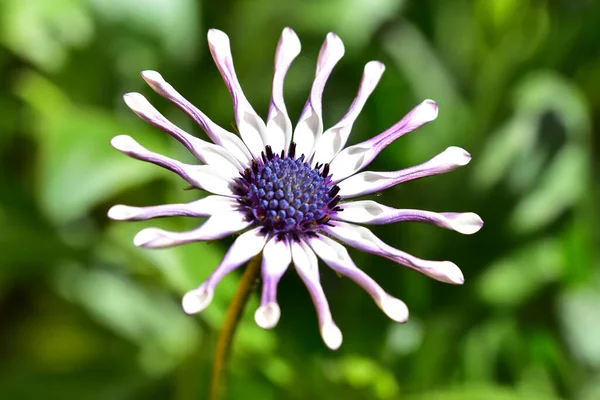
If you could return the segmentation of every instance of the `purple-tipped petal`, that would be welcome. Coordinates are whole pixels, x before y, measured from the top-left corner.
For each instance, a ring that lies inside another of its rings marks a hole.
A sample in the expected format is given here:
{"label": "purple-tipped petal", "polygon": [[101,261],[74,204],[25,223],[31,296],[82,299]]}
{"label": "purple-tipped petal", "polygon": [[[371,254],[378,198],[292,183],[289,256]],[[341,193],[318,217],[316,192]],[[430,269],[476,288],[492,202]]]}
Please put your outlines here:
{"label": "purple-tipped petal", "polygon": [[262,269],[262,277],[263,281],[261,303],[255,314],[255,319],[258,325],[265,329],[271,329],[277,324],[280,316],[280,311],[277,302],[277,285],[291,262],[291,249],[287,238],[280,239],[276,236],[268,241],[263,250]]}
{"label": "purple-tipped petal", "polygon": [[351,146],[341,151],[333,160],[330,168],[334,181],[338,182],[347,177],[352,175],[366,167],[384,148],[395,140],[402,136],[437,118],[438,112],[437,104],[432,100],[425,100],[414,108],[400,121],[379,135],[359,144]]}
{"label": "purple-tipped petal", "polygon": [[111,141],[111,145],[116,149],[130,157],[157,165],[176,173],[192,185],[212,193],[227,196],[237,196],[233,190],[233,181],[230,176],[224,176],[222,172],[212,166],[206,165],[191,165],[179,162],[170,158],[150,151],[146,149],[129,136],[125,135],[115,136]]}
{"label": "purple-tipped petal", "polygon": [[127,93],[123,97],[127,106],[141,118],[166,132],[178,140],[200,160],[204,163],[217,168],[233,176],[243,169],[242,164],[225,149],[220,146],[204,141],[189,134],[172,123],[153,107],[144,96],[138,93]]}
{"label": "purple-tipped petal", "polygon": [[332,216],[333,219],[363,224],[387,224],[397,222],[423,222],[433,224],[437,226],[453,230],[463,234],[473,234],[480,230],[483,225],[481,218],[476,213],[438,213],[427,211],[408,209],[397,209],[379,204],[379,203],[369,200],[344,203],[341,205],[342,211]]}
{"label": "purple-tipped petal", "polygon": [[265,244],[268,237],[262,233],[262,227],[258,227],[242,234],[236,239],[227,252],[219,265],[204,283],[197,288],[190,291],[185,294],[182,300],[182,304],[184,311],[188,314],[194,314],[199,312],[206,308],[212,300],[216,286],[225,275],[242,265],[261,252]]}
{"label": "purple-tipped petal", "polygon": [[323,164],[328,163],[343,149],[348,139],[354,123],[362,110],[367,100],[375,88],[385,70],[385,66],[380,62],[376,61],[372,61],[366,64],[358,92],[348,111],[337,124],[325,131],[319,140],[315,149],[315,153],[313,157],[313,164],[319,163]]}
{"label": "purple-tipped petal", "polygon": [[148,228],[144,229],[137,234],[134,239],[134,245],[139,247],[152,248],[164,248],[193,242],[219,239],[244,229],[251,225],[254,221],[248,221],[245,214],[237,211],[231,211],[212,216],[205,221],[201,226],[193,230],[185,232],[171,232],[156,228]]}
{"label": "purple-tipped petal", "polygon": [[333,240],[322,235],[308,238],[308,242],[317,255],[329,266],[338,273],[351,279],[365,290],[374,300],[379,307],[393,320],[399,322],[406,322],[409,314],[407,306],[400,300],[395,298],[388,294],[369,276],[363,271],[356,266],[345,247]]}
{"label": "purple-tipped petal", "polygon": [[232,97],[237,128],[247,147],[255,158],[259,158],[267,143],[266,130],[266,126],[263,120],[259,117],[246,98],[243,92],[235,72],[228,36],[223,32],[212,28],[208,33],[208,40],[210,51],[217,66]]}
{"label": "purple-tipped petal", "polygon": [[455,284],[464,284],[464,278],[460,269],[453,263],[449,261],[433,261],[423,260],[401,251],[390,246],[383,242],[368,229],[357,225],[336,221],[331,221],[332,226],[326,226],[323,230],[341,241],[351,246],[363,251],[381,256],[413,269],[439,281]]}
{"label": "purple-tipped petal", "polygon": [[316,71],[315,78],[311,90],[309,98],[304,108],[294,131],[293,140],[296,144],[296,154],[299,156],[303,154],[308,158],[312,155],[315,144],[322,134],[323,130],[322,111],[322,96],[325,84],[334,67],[344,54],[344,47],[340,38],[333,33],[329,33],[320,51]]}
{"label": "purple-tipped petal", "polygon": [[288,115],[283,96],[284,79],[289,68],[292,62],[298,55],[301,49],[300,41],[294,31],[289,28],[284,28],[278,44],[275,59],[275,64],[273,82],[272,95],[267,122],[267,141],[275,153],[280,153],[283,149],[287,150],[291,142],[292,132],[292,125]]}
{"label": "purple-tipped petal", "polygon": [[233,155],[243,166],[247,166],[251,160],[251,156],[244,142],[235,134],[224,129],[215,123],[174,89],[158,72],[148,70],[141,73],[142,77],[149,85],[152,89],[175,104],[198,124],[214,143],[223,147]]}
{"label": "purple-tipped petal", "polygon": [[341,346],[342,340],[342,336],[341,332],[334,322],[329,307],[327,300],[320,282],[317,257],[307,244],[301,241],[294,241],[292,244],[292,258],[297,271],[308,290],[317,312],[321,335],[325,343],[330,349],[335,350]]}
{"label": "purple-tipped petal", "polygon": [[123,205],[114,205],[108,212],[108,217],[114,220],[139,221],[155,218],[173,216],[206,217],[216,214],[235,210],[239,208],[239,203],[236,199],[229,197],[213,195],[188,203],[182,204],[169,204],[145,207],[135,207]]}
{"label": "purple-tipped petal", "polygon": [[469,163],[471,158],[470,154],[463,149],[456,147],[449,147],[443,152],[426,162],[412,167],[397,171],[389,172],[378,172],[368,171],[359,173],[344,180],[338,183],[340,190],[339,195],[343,198],[351,198],[365,195],[381,191],[401,183],[429,176],[445,173],[456,169]]}

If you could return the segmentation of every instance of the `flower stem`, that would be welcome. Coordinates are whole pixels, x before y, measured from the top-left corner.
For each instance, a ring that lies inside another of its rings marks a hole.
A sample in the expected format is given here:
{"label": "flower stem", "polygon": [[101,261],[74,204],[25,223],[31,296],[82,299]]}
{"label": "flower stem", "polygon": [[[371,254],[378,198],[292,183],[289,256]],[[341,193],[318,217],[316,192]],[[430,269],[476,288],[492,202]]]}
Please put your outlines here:
{"label": "flower stem", "polygon": [[209,400],[221,400],[225,390],[225,374],[226,366],[234,335],[253,288],[255,282],[259,275],[261,269],[260,254],[249,261],[228,309],[224,324],[219,336],[212,370]]}

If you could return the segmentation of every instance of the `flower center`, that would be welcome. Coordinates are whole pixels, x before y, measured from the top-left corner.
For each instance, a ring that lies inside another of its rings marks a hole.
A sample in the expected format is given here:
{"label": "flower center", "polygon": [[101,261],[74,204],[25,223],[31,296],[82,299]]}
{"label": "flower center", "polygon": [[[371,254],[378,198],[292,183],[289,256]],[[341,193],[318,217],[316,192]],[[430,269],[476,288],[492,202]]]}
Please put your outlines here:
{"label": "flower center", "polygon": [[287,157],[284,151],[279,155],[273,153],[271,147],[267,146],[262,155],[262,160],[253,160],[251,168],[247,168],[239,181],[240,202],[248,212],[249,216],[269,231],[276,233],[288,233],[294,235],[308,234],[328,222],[332,212],[341,211],[337,204],[340,199],[338,187],[332,183],[328,164],[311,167],[303,155],[295,159],[295,143],[291,144]]}

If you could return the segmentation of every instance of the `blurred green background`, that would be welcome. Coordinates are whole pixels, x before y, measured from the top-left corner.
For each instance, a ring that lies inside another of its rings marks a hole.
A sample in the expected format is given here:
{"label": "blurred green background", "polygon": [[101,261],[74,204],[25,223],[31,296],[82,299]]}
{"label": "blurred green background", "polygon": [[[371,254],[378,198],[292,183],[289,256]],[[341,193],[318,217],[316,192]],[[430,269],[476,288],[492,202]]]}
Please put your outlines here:
{"label": "blurred green background", "polygon": [[465,286],[448,286],[373,256],[351,251],[356,263],[409,305],[412,318],[404,325],[393,324],[355,284],[322,267],[322,281],[345,340],[339,352],[329,352],[320,339],[313,305],[295,272],[289,270],[279,286],[282,319],[274,331],[263,331],[252,321],[258,298],[251,299],[233,349],[228,399],[409,399],[413,400],[600,399],[600,281],[598,248],[598,136],[600,109],[600,6],[595,0],[334,0],[330,1],[226,0],[0,0],[0,399],[204,399],[216,340],[240,273],[233,273],[220,285],[213,304],[197,317],[185,316],[180,307],[181,294],[201,283],[218,263],[231,239],[164,250],[139,250],[132,245],[133,235],[147,225],[182,231],[198,225],[198,220],[172,219],[135,223],[111,222],[105,215],[110,206],[117,203],[142,206],[193,200],[202,194],[183,190],[185,182],[159,168],[127,158],[109,146],[111,137],[128,133],[150,149],[187,161],[191,158],[180,144],[138,119],[121,101],[123,92],[141,91],[169,118],[187,130],[204,137],[198,128],[171,104],[149,90],[138,72],[155,68],[183,94],[223,127],[230,127],[233,120],[231,101],[204,40],[210,27],[229,33],[238,76],[254,108],[265,117],[270,95],[274,52],[281,30],[288,25],[297,31],[304,49],[289,72],[285,87],[288,110],[295,121],[307,97],[320,45],[329,30],[340,34],[347,52],[329,80],[324,97],[325,127],[336,123],[352,101],[365,63],[377,58],[388,68],[352,132],[351,144],[380,133],[426,97],[439,102],[439,119],[389,146],[371,166],[376,170],[395,170],[423,162],[452,144],[465,148],[474,156],[470,165],[452,173],[400,185],[375,197],[380,203],[403,208],[478,212],[487,223],[481,232],[471,237],[420,224],[398,224],[373,229],[386,242],[425,259],[453,260],[464,270]]}

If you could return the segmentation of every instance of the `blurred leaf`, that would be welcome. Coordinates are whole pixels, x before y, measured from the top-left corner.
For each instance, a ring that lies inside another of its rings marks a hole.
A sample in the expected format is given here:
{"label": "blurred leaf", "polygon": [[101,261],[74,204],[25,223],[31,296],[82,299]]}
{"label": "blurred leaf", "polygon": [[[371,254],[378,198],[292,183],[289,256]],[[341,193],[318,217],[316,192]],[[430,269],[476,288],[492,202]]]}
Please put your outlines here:
{"label": "blurred leaf", "polygon": [[56,280],[57,290],[66,298],[81,305],[93,317],[109,329],[135,343],[140,347],[139,361],[142,367],[151,374],[161,374],[175,367],[197,344],[201,333],[195,324],[181,312],[180,307],[156,288],[143,289],[141,285],[107,270],[100,269],[86,270],[75,265],[66,265],[57,271]]}
{"label": "blurred leaf", "polygon": [[154,41],[160,41],[168,57],[181,62],[189,62],[194,59],[201,47],[198,39],[203,36],[198,33],[200,29],[198,3],[193,0],[130,0],[126,1],[114,0],[85,0],[100,17],[113,24],[119,23],[145,33],[152,37]]}
{"label": "blurred leaf", "polygon": [[600,284],[597,282],[591,282],[586,285],[581,285],[568,289],[561,294],[558,303],[558,310],[562,328],[565,334],[565,339],[574,355],[583,363],[588,366],[596,369],[600,369],[600,342],[597,337],[600,330],[600,290]]}
{"label": "blurred leaf", "polygon": [[515,307],[521,305],[549,283],[557,281],[563,274],[565,266],[561,257],[561,243],[554,239],[547,239],[526,245],[521,249],[508,255],[487,267],[477,283],[477,291],[481,299],[492,305],[506,307]]}
{"label": "blurred leaf", "polygon": [[404,397],[411,400],[551,400],[559,398],[543,393],[539,393],[532,391],[526,391],[516,390],[499,386],[472,385],[460,388],[422,394]]}
{"label": "blurred leaf", "polygon": [[131,187],[141,185],[163,174],[165,170],[130,159],[112,148],[109,143],[111,138],[125,131],[138,139],[149,148],[159,153],[165,154],[164,133],[142,128],[128,121],[121,121],[109,112],[72,104],[60,90],[42,77],[32,72],[23,73],[16,87],[17,93],[35,112],[35,138],[39,146],[39,152],[37,166],[39,171],[38,182],[40,207],[53,222],[62,224],[82,216],[93,207],[120,192]]}
{"label": "blurred leaf", "polygon": [[67,60],[67,55],[70,48],[79,48],[88,44],[94,33],[91,16],[83,6],[82,0],[54,0],[50,2],[43,0],[31,0],[27,1],[15,0],[3,0],[0,4],[0,42],[17,54],[31,62],[41,69],[52,71],[60,69]]}

